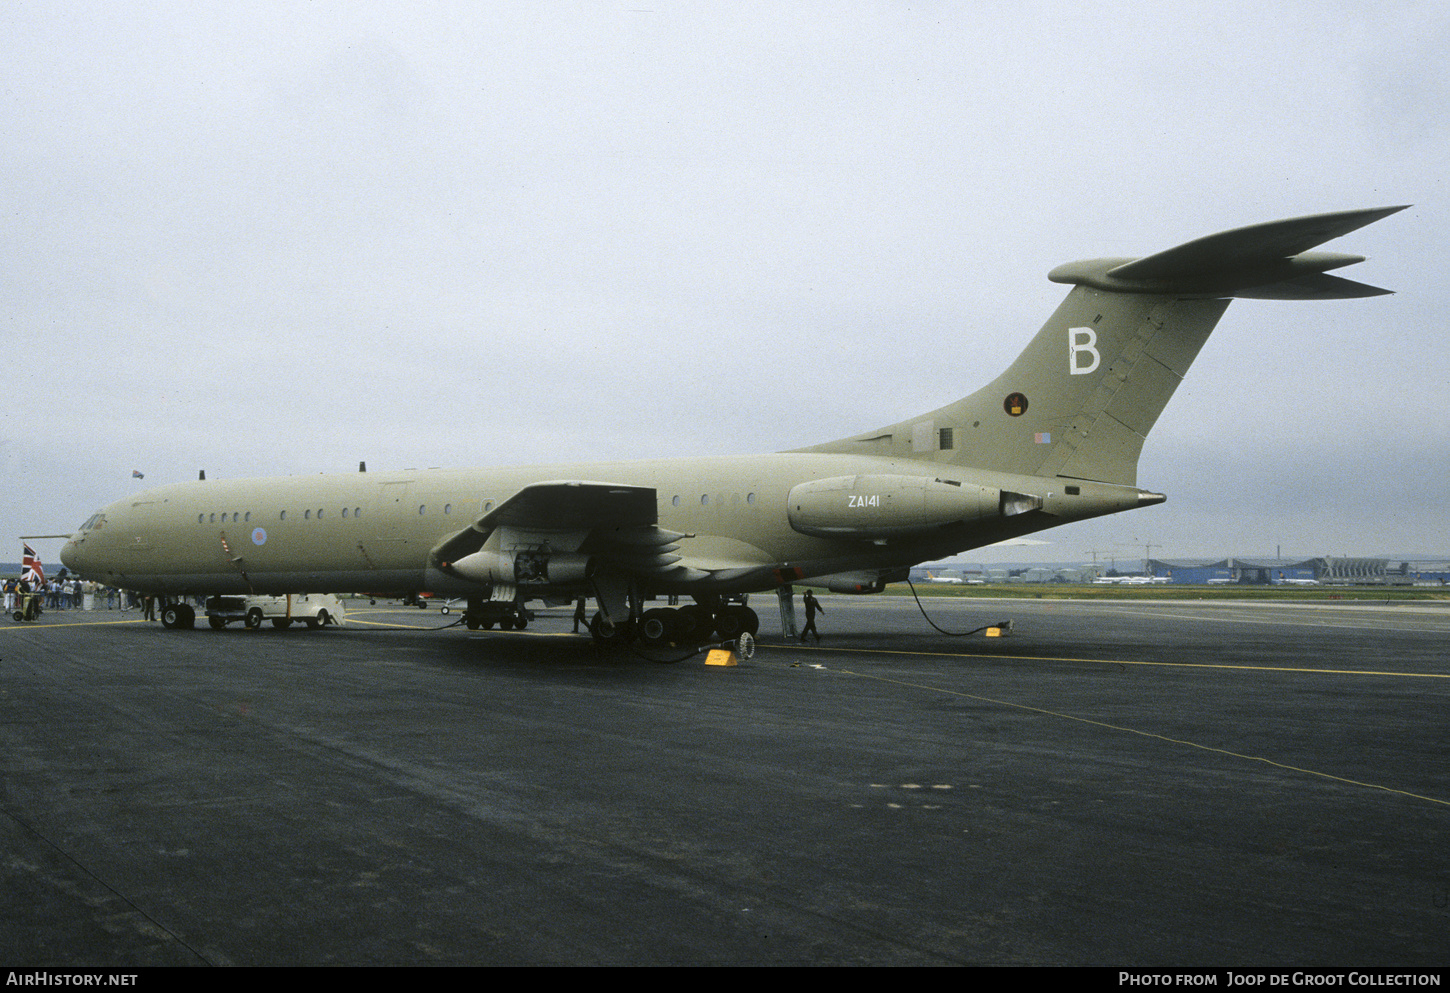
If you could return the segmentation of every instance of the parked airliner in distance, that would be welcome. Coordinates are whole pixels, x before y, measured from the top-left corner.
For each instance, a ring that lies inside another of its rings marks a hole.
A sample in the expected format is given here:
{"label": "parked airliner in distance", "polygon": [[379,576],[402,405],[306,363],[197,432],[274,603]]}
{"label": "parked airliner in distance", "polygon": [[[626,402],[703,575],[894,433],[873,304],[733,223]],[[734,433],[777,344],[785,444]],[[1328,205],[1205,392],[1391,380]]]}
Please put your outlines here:
{"label": "parked airliner in distance", "polygon": [[[98,510],[65,544],[61,561],[85,578],[167,598],[162,620],[169,628],[192,628],[196,614],[180,596],[362,592],[407,595],[425,591],[465,602],[464,621],[473,629],[518,618],[525,602],[590,597],[598,606],[590,628],[600,640],[686,641],[756,629],[759,619],[737,596],[807,581],[838,591],[871,592],[907,574],[910,566],[1059,525],[1160,503],[1166,496],[1137,487],[1137,460],[1145,437],[1232,298],[1323,301],[1389,292],[1328,274],[1363,257],[1312,248],[1405,208],[1389,207],[1299,217],[1216,233],[1147,257],[1095,259],[1058,266],[1048,278],[1072,287],[1063,303],[1005,373],[961,400],[901,422],[807,448],[765,455],[475,469],[353,473],[269,479],[197,480],[148,489]],[[683,607],[650,606],[666,595],[693,600]]]}

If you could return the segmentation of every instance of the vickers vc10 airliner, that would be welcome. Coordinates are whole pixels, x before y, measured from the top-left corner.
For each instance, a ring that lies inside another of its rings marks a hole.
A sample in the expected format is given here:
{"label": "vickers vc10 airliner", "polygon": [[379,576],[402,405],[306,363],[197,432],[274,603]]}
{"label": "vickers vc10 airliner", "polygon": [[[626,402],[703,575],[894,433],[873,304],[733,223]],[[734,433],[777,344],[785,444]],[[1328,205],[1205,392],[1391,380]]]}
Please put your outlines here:
{"label": "vickers vc10 airliner", "polygon": [[[1364,257],[1312,248],[1401,210],[1391,207],[1299,217],[1216,233],[1147,257],[1095,259],[1058,266],[1048,277],[1073,289],[1014,364],[989,384],[959,401],[899,423],[812,447],[765,455],[476,469],[357,473],[268,479],[200,480],[152,488],[105,506],[71,536],[60,557],[84,578],[166,598],[162,622],[174,630],[193,627],[195,614],[180,596],[315,592],[411,595],[423,591],[464,600],[468,627],[513,626],[528,601],[589,597],[598,604],[591,628],[599,640],[681,641],[755,630],[759,620],[736,596],[808,581],[841,592],[873,592],[906,575],[911,565],[1072,522],[1152,505],[1166,498],[1136,485],[1142,442],[1232,298],[1324,301],[1390,292],[1329,274]],[[665,595],[693,599],[686,607],[645,607]]]}

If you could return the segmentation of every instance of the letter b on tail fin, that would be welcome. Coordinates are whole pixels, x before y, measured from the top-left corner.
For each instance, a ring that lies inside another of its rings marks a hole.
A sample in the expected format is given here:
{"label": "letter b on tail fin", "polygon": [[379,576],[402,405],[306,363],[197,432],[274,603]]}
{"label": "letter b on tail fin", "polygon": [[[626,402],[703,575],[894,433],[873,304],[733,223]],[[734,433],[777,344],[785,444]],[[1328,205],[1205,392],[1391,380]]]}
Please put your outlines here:
{"label": "letter b on tail fin", "polygon": [[[1093,373],[1100,365],[1101,357],[1096,348],[1097,338],[1096,332],[1090,327],[1074,327],[1068,329],[1069,339],[1069,372],[1073,375],[1083,375]],[[1084,354],[1086,358],[1080,359]]]}

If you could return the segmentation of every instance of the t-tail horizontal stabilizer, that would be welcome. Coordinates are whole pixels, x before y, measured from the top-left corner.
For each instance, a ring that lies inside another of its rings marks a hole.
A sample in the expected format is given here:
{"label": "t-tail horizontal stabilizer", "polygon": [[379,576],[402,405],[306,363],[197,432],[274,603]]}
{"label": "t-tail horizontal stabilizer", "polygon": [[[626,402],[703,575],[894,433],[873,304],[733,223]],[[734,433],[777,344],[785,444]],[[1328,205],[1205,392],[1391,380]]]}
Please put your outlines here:
{"label": "t-tail horizontal stabilizer", "polygon": [[1252,225],[1210,235],[1140,259],[1115,258],[1079,261],[1059,266],[1049,274],[1050,280],[1115,292],[1191,296],[1294,300],[1343,299],[1381,295],[1391,291],[1327,274],[1328,270],[1364,261],[1364,257],[1345,253],[1309,251],[1314,247],[1405,209],[1409,205],[1319,214]]}

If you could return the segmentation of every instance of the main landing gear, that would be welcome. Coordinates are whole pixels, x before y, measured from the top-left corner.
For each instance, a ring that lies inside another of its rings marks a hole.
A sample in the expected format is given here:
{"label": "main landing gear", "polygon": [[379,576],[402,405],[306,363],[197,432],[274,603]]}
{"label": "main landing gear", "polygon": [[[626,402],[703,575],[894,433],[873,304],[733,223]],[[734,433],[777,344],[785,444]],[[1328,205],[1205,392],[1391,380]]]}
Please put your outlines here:
{"label": "main landing gear", "polygon": [[520,603],[504,603],[474,602],[472,598],[463,616],[463,623],[470,630],[488,630],[497,625],[500,630],[506,631],[526,629],[529,622],[535,618],[534,612],[527,609]]}
{"label": "main landing gear", "polygon": [[590,623],[590,633],[598,644],[618,644],[635,641],[647,647],[698,645],[717,635],[723,640],[733,640],[742,633],[757,634],[760,621],[754,610],[742,604],[719,604],[712,607],[701,603],[677,608],[654,608],[647,610],[637,619],[621,624],[611,624],[602,613],[596,613]]}

